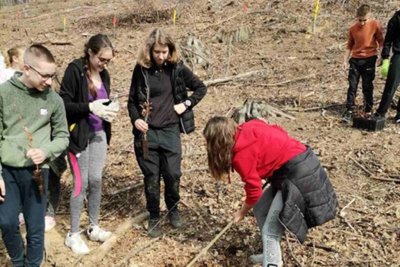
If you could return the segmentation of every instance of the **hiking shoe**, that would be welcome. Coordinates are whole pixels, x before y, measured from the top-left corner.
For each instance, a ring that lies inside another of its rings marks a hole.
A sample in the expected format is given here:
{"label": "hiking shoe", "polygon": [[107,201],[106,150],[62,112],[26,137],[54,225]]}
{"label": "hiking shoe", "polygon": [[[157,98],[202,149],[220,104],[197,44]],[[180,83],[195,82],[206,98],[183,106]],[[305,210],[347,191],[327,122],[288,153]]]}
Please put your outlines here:
{"label": "hiking shoe", "polygon": [[170,211],[169,216],[168,214],[170,223],[174,228],[178,228],[182,227],[182,222],[180,217],[179,212],[178,210],[172,210],[174,211]]}
{"label": "hiking shoe", "polygon": [[45,216],[45,232],[46,232],[54,228],[56,224],[55,218],[51,216]]}
{"label": "hiking shoe", "polygon": [[351,110],[346,110],[343,114],[341,119],[343,123],[344,122],[347,123],[351,123],[353,116],[353,111]]}
{"label": "hiking shoe", "polygon": [[160,227],[159,219],[149,219],[148,226],[148,236],[154,238],[160,236],[162,233]]}
{"label": "hiking shoe", "polygon": [[111,235],[111,232],[104,230],[103,229],[96,225],[91,225],[87,230],[87,234],[90,240],[95,241],[105,242]]}
{"label": "hiking shoe", "polygon": [[262,264],[263,260],[263,254],[253,254],[255,255],[251,255],[249,258],[250,262],[254,264]]}
{"label": "hiking shoe", "polygon": [[72,233],[68,233],[65,240],[65,245],[70,248],[76,254],[82,255],[87,254],[88,254],[90,250],[89,249],[83,240],[81,239],[80,232],[79,232],[71,234]]}

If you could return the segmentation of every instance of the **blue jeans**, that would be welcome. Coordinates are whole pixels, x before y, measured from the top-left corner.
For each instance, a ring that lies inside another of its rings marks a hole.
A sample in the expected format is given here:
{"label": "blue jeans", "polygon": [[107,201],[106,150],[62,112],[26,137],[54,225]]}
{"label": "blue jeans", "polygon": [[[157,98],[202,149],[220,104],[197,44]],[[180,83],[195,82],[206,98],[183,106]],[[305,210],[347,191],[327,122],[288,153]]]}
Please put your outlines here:
{"label": "blue jeans", "polygon": [[272,266],[280,266],[282,258],[280,243],[284,230],[282,225],[279,220],[279,214],[283,207],[282,193],[281,191],[277,191],[273,188],[270,185],[264,192],[261,198],[256,204],[253,209],[254,214],[261,232],[263,247],[263,267]]}
{"label": "blue jeans", "polygon": [[[44,222],[45,210],[47,201],[46,196],[48,173],[48,169],[42,169],[45,180],[44,185],[44,193],[40,194],[36,183],[32,179],[33,167],[28,167],[16,168],[3,165],[2,174],[5,184],[6,190],[6,194],[4,202],[0,203],[0,228],[2,232],[2,237],[10,257],[14,266],[39,267],[43,259],[44,241]],[[18,216],[21,208],[25,219],[27,233],[27,237],[26,257],[24,252],[23,241],[20,232]]]}

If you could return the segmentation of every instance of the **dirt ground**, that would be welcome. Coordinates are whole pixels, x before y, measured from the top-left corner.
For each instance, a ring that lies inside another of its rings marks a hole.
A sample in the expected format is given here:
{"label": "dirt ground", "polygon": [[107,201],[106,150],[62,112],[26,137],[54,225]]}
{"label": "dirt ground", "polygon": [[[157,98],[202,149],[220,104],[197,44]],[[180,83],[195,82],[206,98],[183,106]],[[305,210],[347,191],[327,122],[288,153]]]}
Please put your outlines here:
{"label": "dirt ground", "polygon": [[[185,223],[184,230],[174,231],[164,219],[162,223],[163,237],[156,240],[149,239],[146,234],[147,221],[136,224],[128,231],[118,237],[108,254],[99,249],[99,243],[87,242],[92,252],[87,257],[77,257],[63,243],[69,228],[69,195],[71,191],[71,177],[66,173],[62,180],[62,199],[55,228],[46,234],[46,259],[43,266],[185,266],[231,221],[233,212],[240,207],[243,195],[240,178],[234,175],[232,184],[218,189],[208,173],[204,142],[201,133],[207,119],[214,115],[225,115],[234,107],[241,105],[248,98],[260,99],[296,118],[270,117],[270,121],[286,128],[290,134],[313,147],[327,171],[339,198],[339,211],[336,219],[322,226],[310,230],[307,241],[302,245],[288,235],[281,242],[285,266],[400,266],[400,197],[399,126],[393,123],[394,110],[390,111],[384,130],[377,132],[362,131],[340,122],[347,88],[347,75],[341,68],[348,27],[352,22],[356,7],[362,2],[357,0],[322,0],[314,34],[312,28],[313,0],[274,1],[180,0],[124,0],[102,1],[62,0],[50,1],[38,0],[28,4],[0,8],[0,31],[1,49],[38,42],[44,43],[55,54],[61,78],[68,62],[82,54],[83,46],[88,37],[99,32],[108,34],[116,48],[116,56],[109,68],[111,75],[113,92],[120,95],[123,108],[113,127],[113,137],[104,176],[104,189],[101,214],[101,225],[114,232],[128,219],[145,211],[143,188],[139,186],[142,178],[132,150],[131,124],[125,107],[137,51],[152,28],[161,27],[172,33],[179,44],[189,66],[204,80],[208,81],[258,70],[254,75],[209,86],[207,95],[195,109],[197,130],[188,136],[182,136],[183,156],[183,171],[181,191],[182,203],[180,207]],[[249,215],[240,224],[234,225],[196,262],[195,266],[252,266],[247,257],[262,250],[260,235],[253,218]],[[371,1],[375,16],[385,25],[398,6],[397,1]],[[195,36],[204,46],[204,51],[194,53],[187,41]],[[385,82],[378,74],[375,83],[375,100],[379,101]],[[9,265],[4,247],[0,240],[0,266]],[[82,230],[86,227],[88,219],[85,212],[82,217]],[[175,8],[177,16],[175,26],[171,15]],[[357,102],[362,103],[360,95]]]}

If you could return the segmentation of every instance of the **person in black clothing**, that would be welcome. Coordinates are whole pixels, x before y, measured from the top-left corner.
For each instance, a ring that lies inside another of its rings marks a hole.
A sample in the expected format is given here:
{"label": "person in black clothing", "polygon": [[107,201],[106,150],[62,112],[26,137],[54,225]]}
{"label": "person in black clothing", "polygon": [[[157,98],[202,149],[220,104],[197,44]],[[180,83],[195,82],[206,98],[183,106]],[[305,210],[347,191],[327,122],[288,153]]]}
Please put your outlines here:
{"label": "person in black clothing", "polygon": [[[168,210],[169,220],[173,227],[179,228],[182,224],[178,210],[178,203],[180,199],[179,188],[181,173],[181,147],[180,132],[188,134],[195,129],[193,109],[205,95],[207,90],[203,82],[197,77],[179,60],[176,45],[169,35],[159,29],[154,29],[150,34],[143,48],[140,52],[133,73],[128,102],[128,110],[133,128],[135,153],[139,165],[144,175],[145,193],[147,204],[147,208],[150,213],[148,232],[149,236],[154,237],[161,235],[159,224],[160,216],[160,177],[163,177],[165,185],[165,199]],[[187,90],[194,91],[189,97]]]}
{"label": "person in black clothing", "polygon": [[[386,60],[390,57],[390,50],[392,50],[393,54],[390,61],[390,65],[389,70],[384,89],[383,95],[378,108],[375,114],[375,117],[385,117],[386,114],[390,106],[395,92],[400,83],[400,17],[400,11],[397,11],[389,21],[388,24],[381,56],[384,62]],[[395,117],[395,122],[400,124],[400,100],[397,106],[397,113]]]}

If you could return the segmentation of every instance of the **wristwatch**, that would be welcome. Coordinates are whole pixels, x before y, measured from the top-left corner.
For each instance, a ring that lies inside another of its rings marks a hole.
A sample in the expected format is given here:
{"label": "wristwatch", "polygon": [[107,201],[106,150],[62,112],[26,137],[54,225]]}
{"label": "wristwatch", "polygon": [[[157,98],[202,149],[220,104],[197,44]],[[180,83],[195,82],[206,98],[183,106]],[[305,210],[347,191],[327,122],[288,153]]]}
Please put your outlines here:
{"label": "wristwatch", "polygon": [[191,100],[188,99],[184,101],[183,103],[187,109],[188,108],[192,105],[192,104]]}

